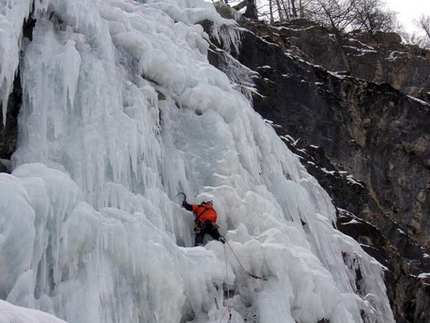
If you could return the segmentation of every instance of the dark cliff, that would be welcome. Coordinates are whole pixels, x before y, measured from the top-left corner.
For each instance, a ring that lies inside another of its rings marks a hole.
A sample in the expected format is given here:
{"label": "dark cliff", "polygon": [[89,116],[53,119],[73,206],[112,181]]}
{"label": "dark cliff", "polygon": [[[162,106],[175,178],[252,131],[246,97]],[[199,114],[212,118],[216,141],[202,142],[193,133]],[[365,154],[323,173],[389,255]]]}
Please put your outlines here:
{"label": "dark cliff", "polygon": [[[345,38],[344,47],[351,69],[347,76],[342,73],[344,67],[337,47],[328,31],[308,22],[300,21],[288,26],[273,26],[239,17],[238,22],[244,28],[240,51],[231,53],[241,64],[258,73],[254,80],[258,94],[253,97],[254,108],[266,119],[273,121],[275,129],[288,146],[298,155],[309,172],[314,175],[331,196],[338,210],[338,229],[358,240],[367,252],[387,267],[386,278],[387,291],[397,322],[430,322],[430,287],[428,279],[416,277],[423,272],[430,272],[430,105],[425,102],[429,85],[430,53],[414,46],[402,45],[397,34],[379,34],[372,36],[356,34]],[[219,6],[220,14],[230,18],[235,17],[227,6]],[[218,65],[219,47],[211,58],[212,64]]]}
{"label": "dark cliff", "polygon": [[[10,160],[11,156],[15,150],[17,141],[18,131],[18,123],[17,119],[19,112],[21,104],[21,99],[22,91],[19,76],[14,79],[13,92],[9,95],[8,105],[6,109],[5,120],[3,120],[3,113],[0,113],[0,172],[10,172],[11,165],[10,164]],[[0,111],[3,111],[2,107],[0,102]]]}
{"label": "dark cliff", "polygon": [[[366,33],[354,32],[342,38],[343,44],[342,48],[347,57],[349,68],[349,74],[354,77],[377,83],[388,83],[404,94],[415,96],[423,100],[430,101],[430,52],[415,45],[402,43],[401,37],[395,33],[385,33],[379,32],[371,35]],[[257,36],[271,43],[275,43],[289,53],[314,65],[319,65],[330,71],[343,71],[347,70],[335,38],[327,29],[305,20],[296,20],[277,26],[268,26],[262,23],[241,19],[241,24]]]}

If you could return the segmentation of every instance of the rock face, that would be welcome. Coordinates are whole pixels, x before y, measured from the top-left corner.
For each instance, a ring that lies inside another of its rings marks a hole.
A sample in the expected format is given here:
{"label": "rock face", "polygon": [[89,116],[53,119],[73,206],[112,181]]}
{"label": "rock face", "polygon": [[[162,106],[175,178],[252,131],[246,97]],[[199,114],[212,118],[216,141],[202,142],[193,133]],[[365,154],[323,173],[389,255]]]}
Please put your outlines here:
{"label": "rock face", "polygon": [[[261,76],[255,80],[260,96],[254,97],[254,107],[262,116],[279,124],[294,138],[302,138],[311,144],[321,147],[333,163],[352,174],[366,185],[374,201],[384,213],[420,242],[424,246],[430,247],[430,164],[430,105],[402,94],[387,83],[379,84],[367,82],[356,78],[333,74],[318,66],[314,66],[285,52],[281,47],[276,44],[261,40],[252,33],[244,33],[241,51],[238,56],[239,61],[249,68],[258,72]],[[368,220],[376,218],[370,208],[363,216]]]}
{"label": "rock face", "polygon": [[[428,99],[430,88],[430,51],[422,49],[415,45],[402,44],[402,38],[397,33],[377,33],[371,35],[357,32],[344,37],[342,49],[347,56],[350,70],[349,75],[376,83],[388,83],[401,92],[413,96],[418,96],[422,99]],[[326,29],[304,20],[296,20],[281,26],[269,28],[263,24],[257,24],[242,20],[244,25],[251,31],[258,36],[269,42],[276,43],[294,55],[314,65],[319,65],[330,71],[343,71],[347,70],[340,51],[339,46],[332,34]]]}
{"label": "rock face", "polygon": [[423,272],[430,272],[430,257],[425,257],[421,247],[400,229],[398,225],[379,211],[380,217],[373,223],[365,221],[354,214],[365,214],[369,208],[374,210],[378,209],[364,183],[355,181],[351,174],[340,171],[333,165],[325,154],[322,148],[309,145],[303,140],[293,140],[280,125],[274,125],[275,130],[294,153],[300,156],[309,173],[315,177],[331,196],[338,211],[337,220],[337,228],[361,243],[364,250],[386,267],[385,278],[388,295],[396,321],[400,323],[413,322],[428,322],[430,315],[430,310],[427,305],[430,300],[430,279],[423,279],[416,276]]}
{"label": "rock face", "polygon": [[[344,43],[343,49],[347,54],[351,69],[348,77],[337,71],[345,70],[338,47],[328,32],[305,21],[295,22],[295,26],[268,26],[263,23],[239,18],[238,21],[244,29],[240,53],[233,52],[234,58],[259,75],[254,80],[259,95],[253,97],[254,108],[266,119],[272,120],[278,133],[288,146],[301,156],[303,163],[329,193],[338,209],[338,228],[362,243],[365,250],[388,268],[386,275],[387,290],[397,322],[430,322],[430,283],[415,276],[430,270],[430,169],[430,107],[426,102],[410,97],[404,93],[418,95],[417,89],[428,88],[430,61],[429,53],[418,48],[403,46],[397,34],[357,35]],[[224,17],[234,18],[227,6],[220,6],[219,10]],[[213,64],[223,60],[212,57]]]}
{"label": "rock face", "polygon": [[[381,83],[389,83],[396,89],[405,94],[419,97],[430,102],[427,92],[430,92],[430,51],[418,47],[414,45],[402,45],[400,36],[394,33],[378,33],[371,36],[367,34],[358,34],[347,49],[349,54],[353,76],[374,82]],[[360,49],[359,44],[365,44]]]}

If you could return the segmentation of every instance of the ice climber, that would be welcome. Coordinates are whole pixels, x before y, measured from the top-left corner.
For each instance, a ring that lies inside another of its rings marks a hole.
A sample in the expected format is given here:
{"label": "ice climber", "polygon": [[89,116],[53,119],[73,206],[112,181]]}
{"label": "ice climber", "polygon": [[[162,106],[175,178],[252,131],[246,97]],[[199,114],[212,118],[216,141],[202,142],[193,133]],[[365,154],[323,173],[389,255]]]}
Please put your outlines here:
{"label": "ice climber", "polygon": [[205,201],[200,204],[189,204],[185,199],[181,205],[187,210],[193,212],[195,217],[194,224],[194,230],[196,234],[195,241],[195,246],[202,246],[204,237],[206,233],[212,236],[213,239],[220,241],[224,244],[227,240],[221,236],[218,230],[219,226],[216,224],[217,218],[217,214],[213,206],[213,201]]}

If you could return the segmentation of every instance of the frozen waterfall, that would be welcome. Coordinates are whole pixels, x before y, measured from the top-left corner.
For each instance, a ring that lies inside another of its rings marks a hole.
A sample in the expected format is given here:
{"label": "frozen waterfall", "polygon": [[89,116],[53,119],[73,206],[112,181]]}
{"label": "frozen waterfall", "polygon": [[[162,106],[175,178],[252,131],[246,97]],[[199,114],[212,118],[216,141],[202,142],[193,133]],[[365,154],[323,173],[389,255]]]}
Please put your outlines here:
{"label": "frozen waterfall", "polygon": [[[236,90],[227,75],[208,64],[208,36],[197,22],[211,20],[215,37],[238,44],[235,22],[221,18],[211,4],[197,0],[135,1],[127,0],[0,0],[0,93],[4,116],[7,101],[15,76],[20,77],[22,88],[22,104],[19,117],[19,142],[12,159],[12,175],[0,172],[0,323],[18,322],[121,323],[206,323],[227,322],[226,307],[231,304],[232,322],[279,323],[315,323],[323,319],[331,323],[366,322],[394,322],[384,285],[382,266],[364,252],[357,242],[334,229],[335,211],[328,195],[306,171],[269,126],[252,108],[247,98]],[[241,264],[224,244],[210,240],[205,247],[193,247],[192,214],[180,208],[179,190],[187,193],[189,202],[198,202],[205,198],[212,199],[219,215],[220,233],[225,235]],[[31,40],[23,36],[23,23],[30,14],[36,20]],[[246,270],[267,279],[263,281],[246,277],[242,265]]]}

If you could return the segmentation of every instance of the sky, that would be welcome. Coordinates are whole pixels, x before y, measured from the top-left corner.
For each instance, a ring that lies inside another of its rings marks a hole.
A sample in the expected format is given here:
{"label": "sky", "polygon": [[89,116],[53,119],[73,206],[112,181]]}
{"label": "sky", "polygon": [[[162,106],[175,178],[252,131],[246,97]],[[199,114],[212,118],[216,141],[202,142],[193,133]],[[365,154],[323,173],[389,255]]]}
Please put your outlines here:
{"label": "sky", "polygon": [[430,15],[430,1],[426,0],[385,0],[386,7],[398,13],[398,19],[404,27],[405,30],[410,33],[420,31],[411,20],[417,19],[423,14]]}

